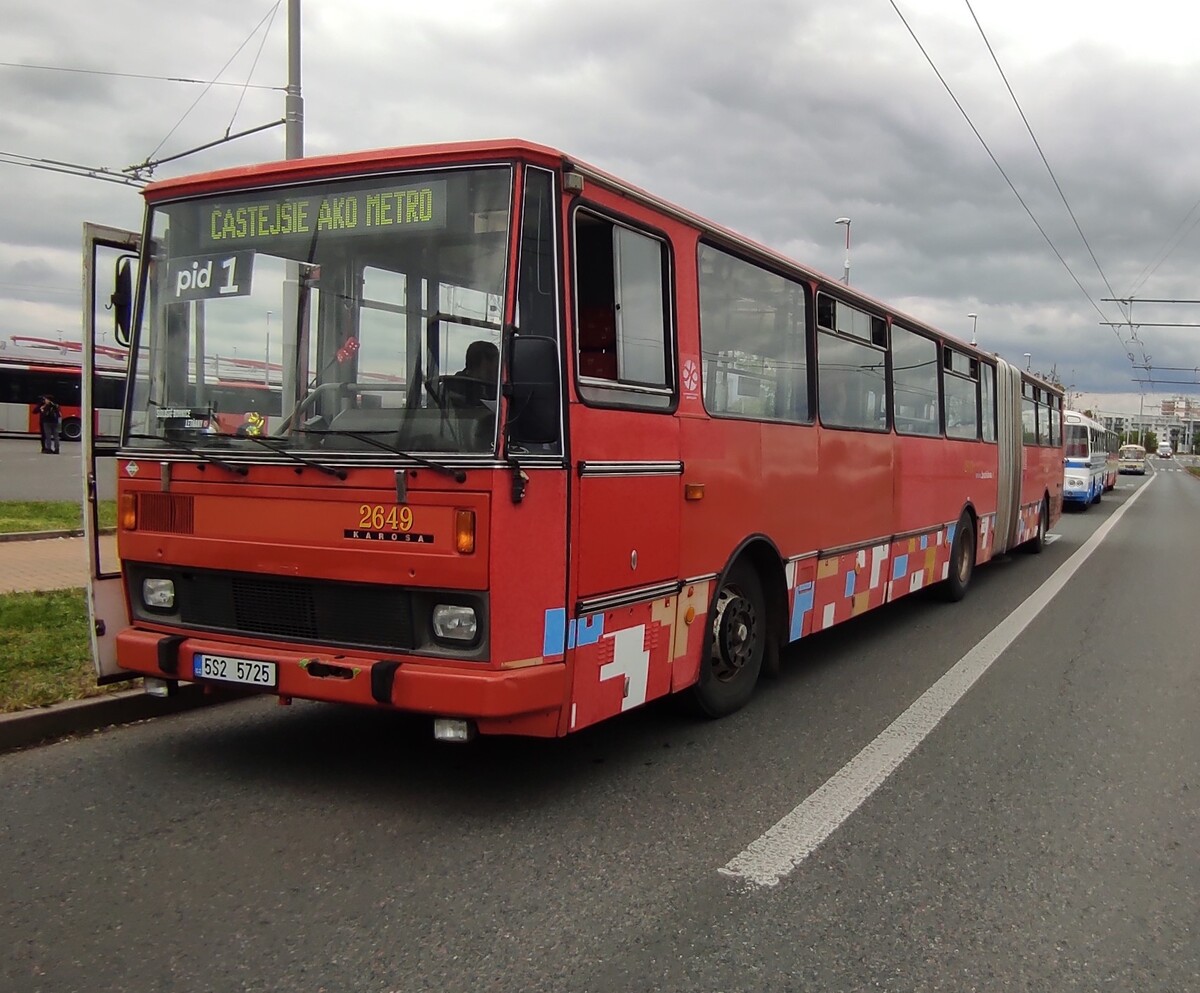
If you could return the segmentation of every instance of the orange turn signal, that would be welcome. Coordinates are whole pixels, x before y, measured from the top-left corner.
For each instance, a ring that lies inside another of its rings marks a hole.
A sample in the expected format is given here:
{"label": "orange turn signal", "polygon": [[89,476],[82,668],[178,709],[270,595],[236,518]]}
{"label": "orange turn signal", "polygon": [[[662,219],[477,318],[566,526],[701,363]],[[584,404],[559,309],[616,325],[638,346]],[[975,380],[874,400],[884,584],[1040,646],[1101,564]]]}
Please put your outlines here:
{"label": "orange turn signal", "polygon": [[471,510],[457,510],[455,516],[455,530],[456,550],[461,554],[472,554],[475,549],[475,513]]}
{"label": "orange turn signal", "polygon": [[137,530],[137,509],[136,494],[127,493],[120,496],[118,520],[120,528],[129,531]]}
{"label": "orange turn signal", "polygon": [[696,483],[687,483],[685,486],[685,500],[690,501],[697,501],[703,499],[705,489],[704,484]]}

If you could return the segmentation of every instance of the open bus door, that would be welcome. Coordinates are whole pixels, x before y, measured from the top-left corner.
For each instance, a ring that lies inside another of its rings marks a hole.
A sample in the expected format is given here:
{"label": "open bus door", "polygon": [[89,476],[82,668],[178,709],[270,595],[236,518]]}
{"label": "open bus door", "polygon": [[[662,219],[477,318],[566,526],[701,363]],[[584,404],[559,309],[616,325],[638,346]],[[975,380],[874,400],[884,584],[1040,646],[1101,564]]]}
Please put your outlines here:
{"label": "open bus door", "polygon": [[129,621],[114,538],[100,534],[100,502],[116,500],[117,463],[116,454],[120,439],[120,419],[100,414],[96,399],[96,348],[112,348],[104,343],[111,331],[114,347],[129,346],[131,304],[140,234],[85,222],[84,229],[84,264],[83,351],[81,417],[82,432],[83,522],[89,558],[88,601],[93,661],[100,684],[134,677],[117,666],[115,636]]}

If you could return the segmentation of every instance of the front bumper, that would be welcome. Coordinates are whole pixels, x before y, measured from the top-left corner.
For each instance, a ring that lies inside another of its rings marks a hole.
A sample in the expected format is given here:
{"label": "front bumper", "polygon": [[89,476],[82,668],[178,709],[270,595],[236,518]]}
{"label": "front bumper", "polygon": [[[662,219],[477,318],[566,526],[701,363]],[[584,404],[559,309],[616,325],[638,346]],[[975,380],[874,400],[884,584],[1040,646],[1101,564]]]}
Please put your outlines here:
{"label": "front bumper", "polygon": [[[387,658],[325,652],[305,654],[202,637],[189,637],[129,628],[116,635],[119,666],[145,676],[203,683],[218,689],[274,694],[282,697],[341,703],[474,720],[481,733],[514,733],[551,736],[559,733],[560,715],[569,691],[566,665],[551,663],[508,670],[445,666],[406,656]],[[198,653],[232,656],[277,663],[277,685],[270,689],[196,679],[193,674],[192,659]]]}

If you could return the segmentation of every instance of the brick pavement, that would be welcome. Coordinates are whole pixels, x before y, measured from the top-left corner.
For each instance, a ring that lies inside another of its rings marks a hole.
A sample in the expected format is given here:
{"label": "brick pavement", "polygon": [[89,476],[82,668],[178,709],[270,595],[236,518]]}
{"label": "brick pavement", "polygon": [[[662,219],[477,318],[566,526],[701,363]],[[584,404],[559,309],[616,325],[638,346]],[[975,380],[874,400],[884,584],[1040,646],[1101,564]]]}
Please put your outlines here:
{"label": "brick pavement", "polygon": [[[86,539],[81,537],[0,542],[0,594],[19,591],[62,589],[87,585],[88,561]],[[101,540],[102,563],[109,568],[116,568],[116,535],[102,535]]]}

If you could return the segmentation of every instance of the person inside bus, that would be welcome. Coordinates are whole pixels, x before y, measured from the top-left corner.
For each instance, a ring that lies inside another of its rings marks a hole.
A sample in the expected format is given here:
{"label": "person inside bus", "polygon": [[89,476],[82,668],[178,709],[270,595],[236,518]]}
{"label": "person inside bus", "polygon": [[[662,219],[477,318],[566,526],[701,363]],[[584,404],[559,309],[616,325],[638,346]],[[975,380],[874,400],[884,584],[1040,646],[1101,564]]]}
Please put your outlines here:
{"label": "person inside bus", "polygon": [[38,406],[39,424],[41,439],[41,452],[45,454],[59,454],[59,434],[61,423],[61,412],[52,395],[43,395]]}
{"label": "person inside bus", "polygon": [[464,369],[443,380],[447,406],[456,411],[459,421],[459,440],[466,451],[483,451],[490,447],[494,432],[499,364],[499,350],[493,342],[486,340],[475,340],[467,347]]}
{"label": "person inside bus", "polygon": [[462,402],[478,405],[487,405],[496,398],[496,386],[499,364],[499,350],[493,342],[486,340],[477,340],[470,343],[466,352],[464,368],[449,378],[448,387],[453,398]]}
{"label": "person inside bus", "polygon": [[494,384],[498,374],[499,358],[498,348],[493,342],[485,340],[475,340],[468,346],[465,359],[465,368],[455,375],[461,377],[474,379],[487,384]]}

